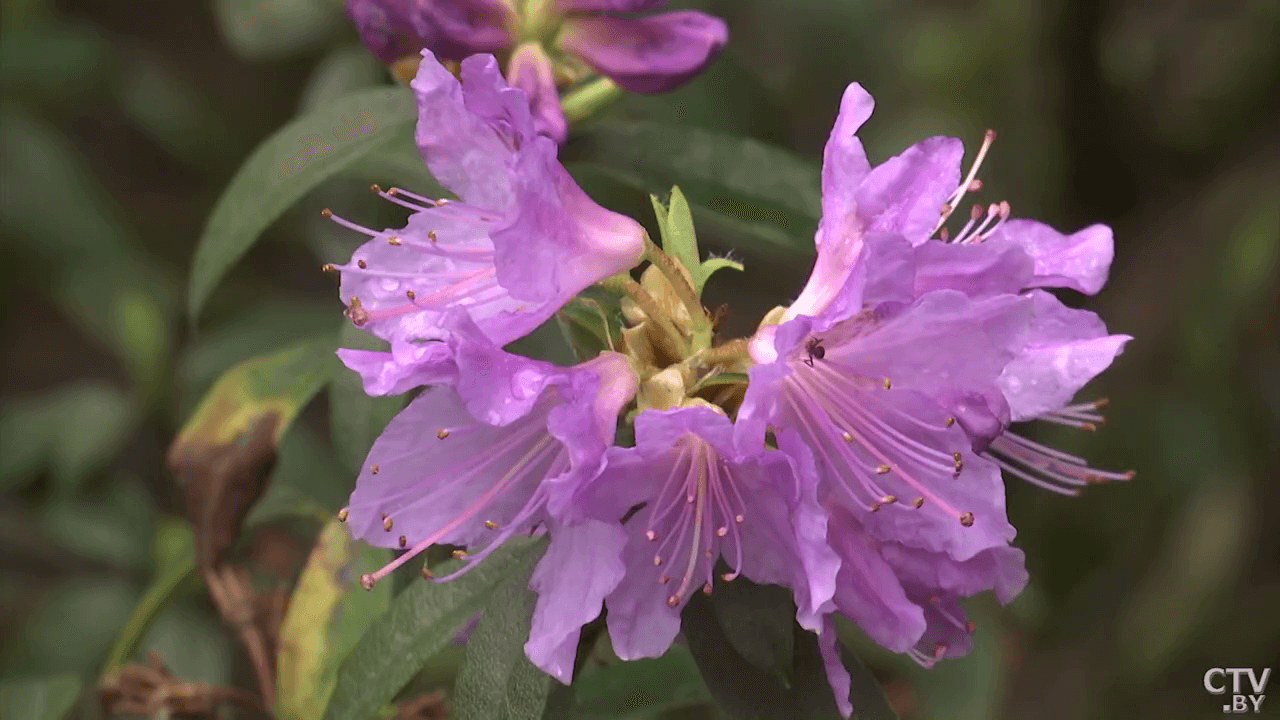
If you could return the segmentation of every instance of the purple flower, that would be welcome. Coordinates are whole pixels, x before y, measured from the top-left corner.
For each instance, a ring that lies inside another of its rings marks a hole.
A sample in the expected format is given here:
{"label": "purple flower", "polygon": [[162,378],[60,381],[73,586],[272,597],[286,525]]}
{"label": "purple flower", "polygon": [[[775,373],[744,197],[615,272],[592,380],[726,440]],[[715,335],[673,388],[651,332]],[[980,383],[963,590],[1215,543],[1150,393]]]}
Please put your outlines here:
{"label": "purple flower", "polygon": [[636,447],[610,449],[606,470],[580,491],[552,530],[552,542],[530,585],[539,593],[527,654],[536,665],[568,683],[579,630],[606,606],[608,627],[615,651],[623,659],[660,656],[670,646],[680,628],[680,611],[694,591],[712,592],[716,560],[723,558],[730,569],[720,580],[728,582],[742,574],[756,582],[785,585],[795,593],[800,624],[815,630],[829,611],[839,561],[825,543],[827,516],[818,503],[810,453],[791,434],[780,434],[778,451],[756,446],[744,453],[735,446],[732,422],[719,412],[703,405],[662,411],[648,410],[636,417]]}
{"label": "purple flower", "polygon": [[335,217],[338,222],[372,236],[340,269],[342,276],[340,294],[354,323],[392,344],[390,353],[360,355],[358,366],[370,393],[398,392],[436,376],[433,367],[446,360],[429,342],[448,338],[443,319],[454,308],[463,308],[489,339],[501,346],[521,337],[551,317],[569,299],[589,285],[634,266],[643,254],[643,229],[637,222],[596,205],[576,184],[556,159],[557,145],[534,131],[528,100],[521,90],[508,87],[491,56],[472,56],[462,63],[461,84],[427,52],[413,85],[420,106],[416,140],[432,174],[460,200],[432,200],[394,188],[381,195],[414,211],[403,229],[374,232]]}
{"label": "purple flower", "polygon": [[590,68],[630,91],[649,94],[667,92],[691,80],[707,66],[727,42],[727,27],[721,19],[696,11],[680,11],[640,17],[632,13],[657,10],[666,5],[665,0],[550,0],[526,5],[519,11],[499,0],[348,0],[348,11],[369,48],[389,65],[417,53],[420,48],[430,49],[439,59],[459,61],[474,53],[512,52],[508,73],[511,84],[525,90],[534,106],[534,119],[539,131],[562,143],[568,127],[560,106],[559,87],[582,81]]}
{"label": "purple flower", "polygon": [[528,532],[548,521],[548,507],[564,502],[577,486],[601,472],[607,447],[612,443],[618,413],[634,394],[637,381],[626,358],[610,352],[572,368],[562,368],[505,353],[490,343],[461,342],[457,356],[458,373],[455,386],[439,386],[426,390],[389,423],[370,451],[344,514],[354,536],[378,547],[410,548],[390,564],[361,580],[368,587],[434,543],[484,548],[470,556],[474,564],[516,532]]}

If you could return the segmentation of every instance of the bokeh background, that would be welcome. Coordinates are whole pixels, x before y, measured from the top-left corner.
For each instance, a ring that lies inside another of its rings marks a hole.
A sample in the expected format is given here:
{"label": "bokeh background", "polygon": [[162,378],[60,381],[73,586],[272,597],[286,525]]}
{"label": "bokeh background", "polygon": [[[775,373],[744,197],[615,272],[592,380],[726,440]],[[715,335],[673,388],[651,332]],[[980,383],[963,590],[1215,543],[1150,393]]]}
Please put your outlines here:
{"label": "bokeh background", "polygon": [[[1008,502],[1033,579],[1028,591],[1008,609],[984,599],[971,604],[978,626],[975,653],[928,672],[868,648],[867,656],[904,720],[1220,718],[1221,699],[1206,694],[1200,680],[1208,667],[1274,667],[1280,654],[1280,184],[1280,4],[1270,0],[786,0],[718,0],[696,4],[729,20],[732,43],[710,72],[673,95],[623,100],[607,112],[754,137],[818,159],[845,84],[857,80],[875,96],[878,108],[861,135],[874,162],[929,134],[957,135],[973,149],[988,126],[1000,133],[984,169],[983,201],[1009,199],[1016,213],[1071,230],[1099,221],[1115,228],[1116,258],[1108,288],[1095,298],[1072,297],[1136,340],[1086,397],[1111,397],[1108,424],[1097,433],[1037,433],[1106,467],[1137,470],[1137,479],[1067,499],[1012,482]],[[291,341],[333,332],[341,318],[335,279],[319,272],[319,263],[343,259],[360,240],[317,217],[325,205],[374,225],[388,210],[366,191],[368,178],[342,176],[325,184],[275,225],[218,290],[196,329],[184,319],[184,285],[195,243],[217,196],[254,145],[297,113],[357,88],[390,81],[360,45],[337,0],[92,1],[4,0],[0,23],[0,236],[6,268],[0,312],[4,349],[0,385],[0,676],[70,673],[90,684],[146,586],[183,543],[183,495],[163,462],[166,448],[200,396],[228,366]],[[213,684],[253,687],[241,652],[198,587],[165,611],[144,641],[180,676]],[[352,479],[329,441],[328,397],[320,397],[285,439],[272,479],[334,510],[349,491]],[[708,297],[730,304],[729,333],[747,334],[762,312],[798,291],[813,256],[803,243],[716,278]],[[315,531],[264,522],[241,548],[265,572],[264,603],[278,608]],[[640,212],[648,199],[601,186],[603,201]],[[734,246],[732,229],[710,227],[703,241],[720,252]],[[76,712],[94,718],[100,713],[88,692]],[[437,675],[447,685],[451,666],[446,652]],[[781,228],[799,238],[812,228]]]}

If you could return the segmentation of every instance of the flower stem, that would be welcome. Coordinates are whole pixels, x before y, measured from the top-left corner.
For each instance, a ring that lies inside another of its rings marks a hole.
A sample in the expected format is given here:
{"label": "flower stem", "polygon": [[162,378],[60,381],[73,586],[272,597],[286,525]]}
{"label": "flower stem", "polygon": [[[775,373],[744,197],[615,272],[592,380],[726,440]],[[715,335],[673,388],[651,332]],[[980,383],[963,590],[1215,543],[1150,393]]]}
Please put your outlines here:
{"label": "flower stem", "polygon": [[685,357],[688,352],[687,340],[663,311],[657,302],[640,284],[630,277],[626,277],[616,280],[612,279],[624,293],[634,301],[645,314],[648,320],[654,322],[673,346],[665,349],[674,352],[674,357]]}
{"label": "flower stem", "polygon": [[562,99],[562,107],[565,117],[571,124],[579,122],[589,117],[622,95],[622,89],[607,77],[601,77],[567,93]]}

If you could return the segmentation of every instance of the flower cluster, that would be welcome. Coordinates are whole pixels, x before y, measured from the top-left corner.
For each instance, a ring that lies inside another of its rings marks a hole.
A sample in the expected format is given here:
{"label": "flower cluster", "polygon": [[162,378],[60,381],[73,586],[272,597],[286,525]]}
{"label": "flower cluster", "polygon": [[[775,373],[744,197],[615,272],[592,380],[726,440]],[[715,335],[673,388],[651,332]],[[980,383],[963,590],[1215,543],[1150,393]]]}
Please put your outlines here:
{"label": "flower cluster", "polygon": [[[530,582],[539,596],[525,652],[537,666],[568,683],[582,626],[606,611],[614,651],[623,659],[660,656],[678,636],[681,610],[692,594],[743,577],[791,590],[799,625],[818,633],[836,699],[847,716],[849,679],[836,654],[834,617],[843,614],[883,647],[909,654],[925,665],[968,651],[973,629],[959,600],[989,590],[1006,603],[1021,591],[1028,576],[1006,512],[1002,472],[1071,495],[1085,484],[1125,478],[1013,433],[1010,424],[1038,419],[1087,429],[1098,422],[1097,403],[1072,404],[1076,391],[1108,366],[1130,338],[1109,334],[1095,314],[1066,307],[1047,288],[1098,292],[1113,255],[1110,229],[1095,225],[1068,236],[1030,220],[1011,219],[1008,203],[976,207],[960,230],[948,232],[947,220],[981,184],[975,175],[995,135],[989,133],[968,173],[961,176],[962,144],[953,138],[929,138],[875,168],[855,133],[872,112],[872,99],[857,83],[848,87],[823,158],[823,209],[812,276],[793,304],[770,313],[752,338],[716,343],[698,294],[707,270],[687,267],[649,241],[640,225],[593,203],[558,163],[556,143],[538,132],[526,91],[508,86],[491,55],[462,59],[461,82],[425,51],[413,86],[421,111],[416,139],[433,174],[459,199],[433,200],[394,188],[380,194],[413,211],[403,229],[377,232],[338,220],[372,237],[341,267],[341,294],[351,321],[389,343],[389,351],[339,351],[371,394],[394,394],[429,385],[393,420],[371,450],[344,515],[354,535],[376,546],[406,549],[391,565],[362,579],[367,588],[432,545],[454,545],[470,566],[515,533],[548,532],[551,541]],[[502,347],[536,328],[592,284],[616,290],[627,327],[597,356],[571,368],[512,355]],[[634,428],[634,445],[615,442],[619,423]],[[647,259],[639,281],[629,273]]]}
{"label": "flower cluster", "polygon": [[410,59],[414,64],[421,49],[429,49],[442,61],[460,61],[474,53],[493,53],[504,58],[510,83],[528,93],[537,129],[560,143],[566,139],[568,127],[559,96],[560,88],[578,87],[596,72],[631,92],[650,94],[670,91],[698,75],[727,43],[727,28],[721,19],[696,11],[677,11],[645,16],[632,15],[662,8],[667,0],[347,0],[348,10],[367,46],[389,65]]}

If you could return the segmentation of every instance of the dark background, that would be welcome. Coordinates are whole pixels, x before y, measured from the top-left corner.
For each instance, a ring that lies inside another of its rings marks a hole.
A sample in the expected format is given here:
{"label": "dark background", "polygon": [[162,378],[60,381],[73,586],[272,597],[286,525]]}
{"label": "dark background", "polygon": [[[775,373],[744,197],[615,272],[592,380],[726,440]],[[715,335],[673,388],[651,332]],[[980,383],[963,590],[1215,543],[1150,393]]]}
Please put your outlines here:
{"label": "dark background", "polygon": [[[1112,330],[1136,337],[1111,371],[1083,396],[1112,398],[1108,424],[1097,433],[1039,433],[1103,466],[1137,470],[1137,479],[1068,499],[1011,482],[1008,503],[1033,580],[1009,609],[981,599],[971,605],[979,626],[975,653],[926,673],[896,658],[868,652],[903,718],[1219,718],[1222,700],[1201,687],[1206,668],[1272,666],[1280,655],[1280,271],[1280,2],[1087,0],[937,2],[874,0],[721,0],[700,5],[728,19],[732,43],[711,71],[675,94],[623,101],[609,112],[757,137],[818,159],[846,83],[858,80],[876,97],[877,110],[861,134],[874,163],[931,134],[956,135],[974,148],[988,126],[1000,133],[983,171],[983,201],[1009,199],[1016,213],[1070,231],[1098,221],[1115,228],[1116,256],[1110,283],[1098,297],[1068,299],[1099,312]],[[182,510],[180,493],[163,463],[165,448],[201,393],[229,365],[293,340],[332,331],[340,319],[335,280],[317,269],[348,254],[360,239],[321,222],[314,211],[326,205],[371,224],[385,212],[357,180],[332,180],[277,224],[219,288],[197,331],[183,320],[183,286],[195,243],[216,197],[255,144],[298,112],[355,88],[385,82],[385,72],[361,49],[336,0],[71,2],[5,0],[0,38],[0,233],[6,269],[0,316],[4,349],[0,383],[0,674],[72,672],[90,679],[150,578]],[[164,614],[147,640],[180,676],[252,687],[240,651],[196,592]],[[713,281],[710,299],[731,304],[730,331],[748,334],[763,311],[798,292],[812,256],[792,254]],[[332,459],[322,401],[286,439],[275,474],[337,507],[352,482]],[[306,555],[306,542],[279,528],[258,532],[246,549],[287,579]],[[711,247],[726,250],[733,238],[712,236]]]}

